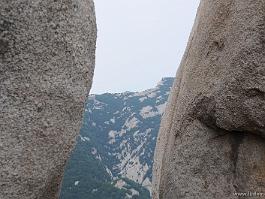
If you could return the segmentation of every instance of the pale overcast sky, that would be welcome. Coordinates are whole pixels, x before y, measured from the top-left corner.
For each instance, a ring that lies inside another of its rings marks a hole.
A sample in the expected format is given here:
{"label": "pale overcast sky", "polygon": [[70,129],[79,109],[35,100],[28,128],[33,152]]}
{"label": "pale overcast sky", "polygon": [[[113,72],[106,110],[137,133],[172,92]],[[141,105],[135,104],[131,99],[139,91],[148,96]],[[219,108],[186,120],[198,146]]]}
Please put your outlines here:
{"label": "pale overcast sky", "polygon": [[155,86],[158,81],[163,77],[175,76],[179,64],[186,47],[187,42],[195,17],[198,5],[200,0],[95,0],[98,29],[98,34],[96,60],[96,66],[92,89],[90,93],[96,94],[108,92],[141,91]]}

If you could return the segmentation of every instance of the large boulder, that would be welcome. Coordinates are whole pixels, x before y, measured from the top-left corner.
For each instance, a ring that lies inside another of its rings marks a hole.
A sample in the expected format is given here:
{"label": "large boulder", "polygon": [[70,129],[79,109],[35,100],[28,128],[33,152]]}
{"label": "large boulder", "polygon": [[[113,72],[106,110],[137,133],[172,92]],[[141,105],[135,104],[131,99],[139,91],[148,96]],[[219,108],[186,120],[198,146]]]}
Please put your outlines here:
{"label": "large boulder", "polygon": [[161,126],[157,143],[153,171],[153,199],[175,199],[188,198],[209,199],[238,198],[237,193],[242,192],[264,192],[265,188],[265,75],[265,0],[201,0],[194,26],[182,61],[177,75]]}
{"label": "large boulder", "polygon": [[96,28],[93,0],[0,0],[0,7],[0,199],[51,199],[58,198],[59,188],[65,163],[74,145],[81,124],[84,104],[87,95],[90,89],[93,75],[95,54]]}

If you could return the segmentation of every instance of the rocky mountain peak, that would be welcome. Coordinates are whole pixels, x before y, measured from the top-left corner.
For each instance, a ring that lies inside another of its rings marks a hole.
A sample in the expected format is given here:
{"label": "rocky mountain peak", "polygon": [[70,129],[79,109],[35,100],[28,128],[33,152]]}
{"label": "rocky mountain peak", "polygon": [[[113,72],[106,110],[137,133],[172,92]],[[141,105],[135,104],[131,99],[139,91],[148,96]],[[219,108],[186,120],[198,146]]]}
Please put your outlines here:
{"label": "rocky mountain peak", "polygon": [[[83,125],[77,142],[77,146],[69,162],[65,177],[62,193],[63,199],[67,199],[67,196],[82,198],[83,190],[89,191],[89,195],[95,195],[90,198],[100,198],[101,194],[106,192],[106,182],[116,194],[115,199],[122,198],[141,198],[150,197],[149,192],[151,188],[151,177],[154,151],[156,139],[160,124],[161,117],[165,109],[166,103],[174,78],[167,77],[162,79],[154,88],[139,92],[110,93],[106,93],[99,95],[90,95],[87,101],[84,118]],[[71,195],[73,191],[80,195]],[[123,196],[120,192],[126,190]],[[87,173],[95,173],[92,176]],[[89,197],[85,193],[84,198]]]}

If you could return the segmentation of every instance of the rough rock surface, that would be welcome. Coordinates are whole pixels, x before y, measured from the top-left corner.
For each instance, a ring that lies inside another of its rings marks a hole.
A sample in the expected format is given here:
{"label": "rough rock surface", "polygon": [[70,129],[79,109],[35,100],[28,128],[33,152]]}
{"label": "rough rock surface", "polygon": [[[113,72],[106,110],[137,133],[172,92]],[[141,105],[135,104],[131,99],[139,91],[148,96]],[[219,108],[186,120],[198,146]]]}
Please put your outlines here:
{"label": "rough rock surface", "polygon": [[0,0],[0,7],[0,199],[52,199],[57,197],[65,162],[74,144],[76,135],[78,134],[82,118],[84,102],[91,85],[94,67],[96,32],[94,6],[92,0],[66,0],[62,1],[54,0]]}
{"label": "rough rock surface", "polygon": [[239,198],[233,193],[238,192],[265,192],[265,75],[265,0],[214,0],[202,0],[200,4],[195,22],[183,60],[179,69],[162,123],[156,148],[153,175],[153,199],[201,198],[208,199]]}

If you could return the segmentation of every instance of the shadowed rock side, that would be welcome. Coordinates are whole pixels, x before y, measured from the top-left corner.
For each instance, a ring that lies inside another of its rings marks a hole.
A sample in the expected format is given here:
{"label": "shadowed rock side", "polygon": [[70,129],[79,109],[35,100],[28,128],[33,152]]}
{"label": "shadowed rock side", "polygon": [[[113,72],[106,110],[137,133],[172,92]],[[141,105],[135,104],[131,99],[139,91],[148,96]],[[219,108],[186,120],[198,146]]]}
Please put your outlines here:
{"label": "shadowed rock side", "polygon": [[0,0],[0,7],[0,199],[51,199],[58,198],[58,192],[65,162],[73,146],[80,127],[85,99],[91,86],[94,67],[96,32],[96,28],[93,1],[89,0],[66,0],[62,1],[52,0],[41,1],[37,0]]}
{"label": "shadowed rock side", "polygon": [[194,26],[190,37],[189,42],[176,78],[166,111],[162,121],[156,148],[153,173],[153,199],[201,198],[208,199],[239,198],[233,193],[253,191],[264,193],[265,187],[265,73],[265,0],[231,0],[223,1],[201,0]]}

